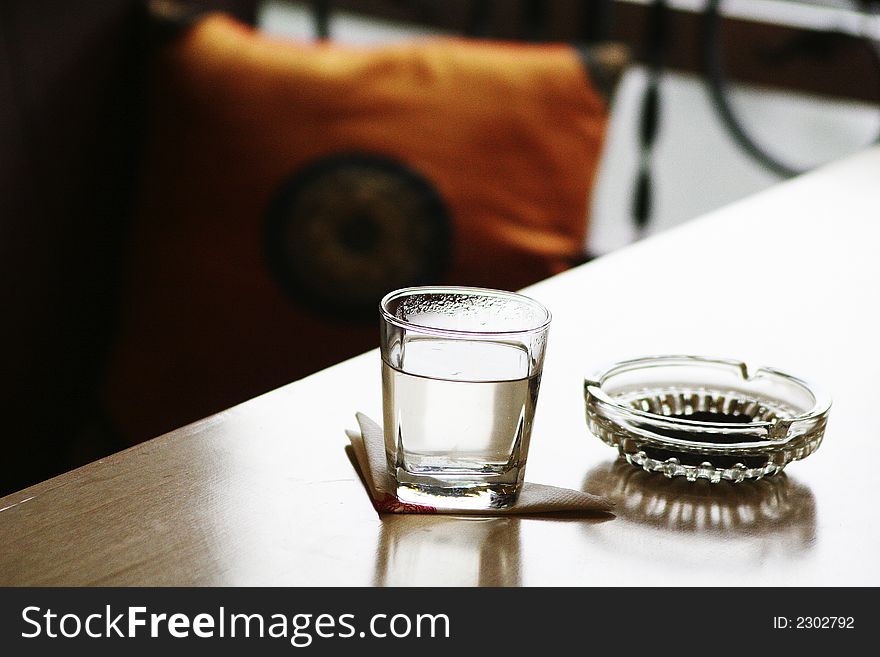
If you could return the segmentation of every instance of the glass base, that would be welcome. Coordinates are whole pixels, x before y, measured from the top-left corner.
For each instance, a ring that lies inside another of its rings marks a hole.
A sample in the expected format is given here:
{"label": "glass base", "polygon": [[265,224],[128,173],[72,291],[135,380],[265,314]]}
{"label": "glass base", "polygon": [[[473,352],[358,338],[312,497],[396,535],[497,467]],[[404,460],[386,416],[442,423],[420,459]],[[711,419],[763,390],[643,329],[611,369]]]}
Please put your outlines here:
{"label": "glass base", "polygon": [[429,506],[444,509],[479,510],[507,508],[515,504],[520,491],[521,481],[516,472],[510,471],[503,476],[504,481],[500,481],[498,474],[489,478],[459,475],[443,476],[414,473],[398,468],[396,472],[397,486],[397,497],[402,502]]}

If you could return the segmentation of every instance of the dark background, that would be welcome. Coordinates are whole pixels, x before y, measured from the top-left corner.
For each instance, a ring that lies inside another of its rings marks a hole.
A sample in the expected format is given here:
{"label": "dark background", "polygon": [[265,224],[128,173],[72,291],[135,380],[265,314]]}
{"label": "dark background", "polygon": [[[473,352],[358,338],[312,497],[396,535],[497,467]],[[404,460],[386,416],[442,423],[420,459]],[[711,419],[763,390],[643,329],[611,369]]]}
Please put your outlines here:
{"label": "dark background", "polygon": [[[151,53],[165,38],[149,18],[146,4],[138,0],[8,0],[0,4],[0,279],[2,283],[0,334],[0,496],[132,444],[132,437],[121,435],[110,422],[97,392],[103,379],[120,306],[120,284],[144,137],[145,80]],[[337,7],[418,23],[436,25],[467,34],[507,39],[588,42],[612,38],[628,44],[644,60],[650,13],[647,7],[629,4],[566,0],[492,2],[475,0],[437,1],[350,0],[333,3],[315,2],[317,15]],[[793,29],[727,19],[724,32],[730,78],[841,97],[876,101],[878,85],[866,84],[865,76],[827,74],[829,62],[840,71],[871,71],[876,67],[865,44],[849,37],[818,37]],[[665,65],[683,71],[700,71],[700,15],[673,11],[668,18],[676,37],[667,44]],[[258,3],[251,0],[188,4],[226,10],[253,24]],[[266,390],[242,389],[238,402]]]}

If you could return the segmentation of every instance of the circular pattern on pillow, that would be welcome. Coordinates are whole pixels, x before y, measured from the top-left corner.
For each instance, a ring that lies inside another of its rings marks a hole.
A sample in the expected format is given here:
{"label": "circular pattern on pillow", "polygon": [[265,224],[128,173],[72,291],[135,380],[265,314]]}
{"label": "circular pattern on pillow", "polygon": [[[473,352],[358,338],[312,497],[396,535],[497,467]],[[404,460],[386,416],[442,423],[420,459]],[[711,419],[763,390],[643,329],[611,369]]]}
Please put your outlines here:
{"label": "circular pattern on pillow", "polygon": [[385,293],[397,288],[438,281],[450,264],[452,248],[452,227],[446,206],[434,186],[423,176],[398,160],[378,154],[335,154],[315,161],[295,171],[280,184],[268,209],[266,220],[266,252],[273,275],[289,296],[318,310],[348,317],[374,315],[379,301]]}

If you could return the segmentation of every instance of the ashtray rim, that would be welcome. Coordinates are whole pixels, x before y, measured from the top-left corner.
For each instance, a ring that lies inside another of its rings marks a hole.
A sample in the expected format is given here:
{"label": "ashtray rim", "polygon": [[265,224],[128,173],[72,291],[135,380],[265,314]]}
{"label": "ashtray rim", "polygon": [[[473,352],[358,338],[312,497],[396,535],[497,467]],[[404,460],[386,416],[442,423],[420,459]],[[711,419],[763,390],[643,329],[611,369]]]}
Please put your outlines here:
{"label": "ashtray rim", "polygon": [[[741,433],[748,431],[765,430],[769,434],[767,439],[722,444],[677,439],[669,436],[655,438],[675,446],[692,449],[699,448],[709,452],[722,451],[728,453],[738,450],[758,449],[784,445],[792,440],[789,430],[795,424],[814,421],[826,415],[830,409],[832,402],[830,394],[822,388],[779,369],[765,366],[751,368],[742,360],[691,355],[654,355],[618,361],[600,370],[584,380],[584,396],[588,403],[590,395],[609,406],[625,417],[643,419],[668,428],[726,431]],[[675,365],[722,365],[737,369],[745,383],[762,373],[782,378],[804,389],[813,399],[813,406],[807,411],[791,417],[768,421],[744,422],[713,422],[675,418],[634,408],[620,403],[603,390],[602,385],[612,375],[639,369]]]}

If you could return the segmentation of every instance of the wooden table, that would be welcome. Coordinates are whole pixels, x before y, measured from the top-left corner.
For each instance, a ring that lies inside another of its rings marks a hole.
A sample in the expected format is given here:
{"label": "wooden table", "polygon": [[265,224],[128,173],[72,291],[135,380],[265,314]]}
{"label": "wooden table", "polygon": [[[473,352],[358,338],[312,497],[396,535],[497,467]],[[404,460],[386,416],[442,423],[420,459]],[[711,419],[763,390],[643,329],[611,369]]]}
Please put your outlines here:
{"label": "wooden table", "polygon": [[[357,409],[380,418],[379,356],[373,351],[181,429],[0,500],[0,584],[66,585],[443,585],[737,585],[880,585],[880,514],[877,489],[878,399],[872,395],[880,368],[880,149],[876,147],[528,289],[555,313],[527,474],[528,480],[607,493],[617,500],[617,518],[589,520],[473,519],[376,515],[343,449]],[[824,444],[812,458],[791,464],[784,475],[740,486],[695,484],[644,473],[616,460],[614,451],[586,433],[583,415],[581,376],[612,360],[656,353],[720,354],[793,371],[830,389],[835,400]]]}

